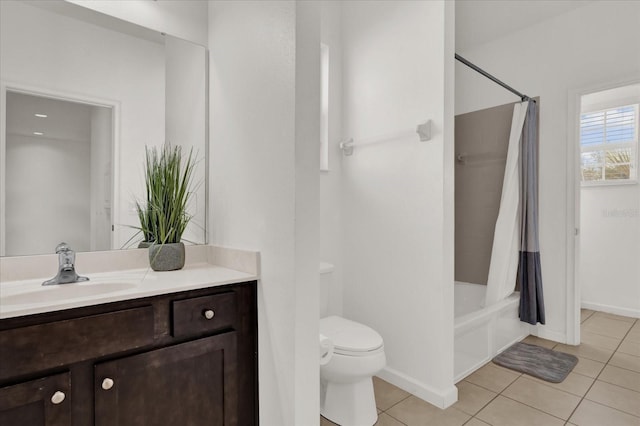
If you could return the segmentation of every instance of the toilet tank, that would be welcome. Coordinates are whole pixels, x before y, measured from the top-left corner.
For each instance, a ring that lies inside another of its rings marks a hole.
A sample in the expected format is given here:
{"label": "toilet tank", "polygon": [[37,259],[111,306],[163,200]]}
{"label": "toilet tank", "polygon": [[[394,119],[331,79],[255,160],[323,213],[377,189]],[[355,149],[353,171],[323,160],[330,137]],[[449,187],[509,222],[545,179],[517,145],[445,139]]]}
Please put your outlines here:
{"label": "toilet tank", "polygon": [[319,310],[319,318],[323,318],[327,316],[329,307],[330,292],[332,285],[332,278],[334,267],[332,264],[325,262],[320,262],[319,269],[319,287],[319,299],[320,303]]}

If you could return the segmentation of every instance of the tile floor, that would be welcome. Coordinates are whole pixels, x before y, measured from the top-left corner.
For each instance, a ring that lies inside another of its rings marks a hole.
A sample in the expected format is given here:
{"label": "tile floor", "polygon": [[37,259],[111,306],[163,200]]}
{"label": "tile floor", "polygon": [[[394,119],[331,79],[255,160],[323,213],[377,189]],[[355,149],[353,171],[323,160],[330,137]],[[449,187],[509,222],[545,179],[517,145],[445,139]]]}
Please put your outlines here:
{"label": "tile floor", "polygon": [[[458,384],[459,398],[457,403],[445,410],[441,410],[374,376],[374,384],[379,417],[376,426],[462,426],[552,426],[556,425],[599,426],[640,426],[640,320],[587,310],[582,310],[581,346],[569,346],[530,336],[523,341],[577,355],[579,362],[563,383],[553,384],[488,363]],[[321,426],[335,425],[321,417]]]}

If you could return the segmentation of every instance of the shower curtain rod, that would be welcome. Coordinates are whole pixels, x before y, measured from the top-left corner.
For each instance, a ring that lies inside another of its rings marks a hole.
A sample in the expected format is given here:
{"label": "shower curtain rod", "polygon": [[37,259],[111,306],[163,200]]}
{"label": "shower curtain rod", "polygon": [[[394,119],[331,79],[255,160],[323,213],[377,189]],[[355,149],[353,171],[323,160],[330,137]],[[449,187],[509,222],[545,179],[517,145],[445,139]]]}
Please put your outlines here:
{"label": "shower curtain rod", "polygon": [[474,64],[470,62],[456,53],[455,55],[455,59],[461,62],[465,65],[477,72],[488,78],[521,98],[522,102],[523,101],[533,100],[530,97],[518,91],[485,71]]}

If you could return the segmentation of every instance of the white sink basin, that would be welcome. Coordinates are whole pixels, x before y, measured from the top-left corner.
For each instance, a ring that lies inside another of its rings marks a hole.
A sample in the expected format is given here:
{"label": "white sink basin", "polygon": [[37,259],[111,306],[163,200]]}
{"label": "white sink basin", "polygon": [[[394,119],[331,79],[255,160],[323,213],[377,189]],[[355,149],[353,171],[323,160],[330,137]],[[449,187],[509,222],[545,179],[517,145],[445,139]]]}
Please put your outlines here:
{"label": "white sink basin", "polygon": [[88,282],[45,286],[41,286],[13,294],[3,294],[1,298],[2,305],[38,304],[48,302],[66,301],[66,300],[98,296],[128,290],[136,287],[136,283],[126,282],[99,282],[93,283],[89,280]]}

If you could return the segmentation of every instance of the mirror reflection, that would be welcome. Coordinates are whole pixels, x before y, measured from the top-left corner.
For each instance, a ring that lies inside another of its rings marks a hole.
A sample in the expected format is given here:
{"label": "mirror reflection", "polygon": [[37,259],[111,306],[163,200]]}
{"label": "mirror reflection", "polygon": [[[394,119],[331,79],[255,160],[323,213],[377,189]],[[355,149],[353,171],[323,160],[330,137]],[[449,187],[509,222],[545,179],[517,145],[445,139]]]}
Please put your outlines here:
{"label": "mirror reflection", "polygon": [[[169,142],[188,151],[192,147],[200,160],[206,156],[206,51],[204,47],[150,30],[62,1],[31,2],[1,1],[0,6],[0,49],[1,109],[5,117],[0,122],[0,253],[7,256],[51,253],[59,241],[66,241],[77,251],[101,250],[136,247],[136,239],[128,244],[138,224],[134,201],[144,199],[143,166],[145,147]],[[183,237],[186,242],[205,243],[206,192],[205,161],[199,161],[194,180],[198,185],[189,208],[193,218]]]}

